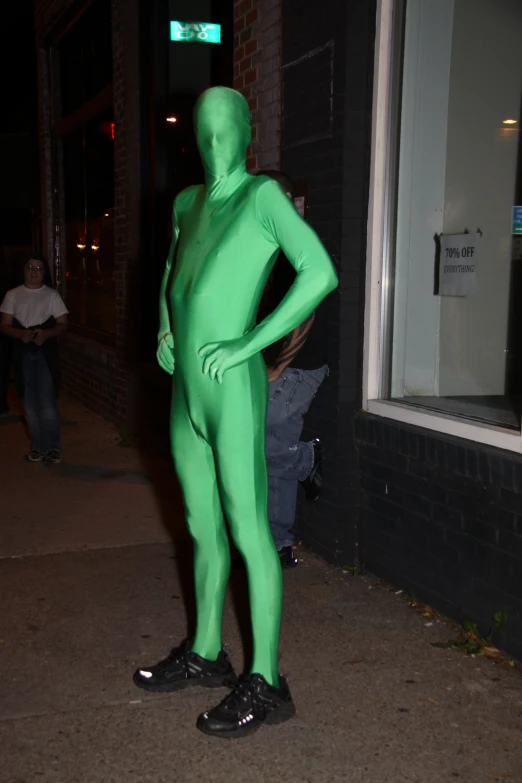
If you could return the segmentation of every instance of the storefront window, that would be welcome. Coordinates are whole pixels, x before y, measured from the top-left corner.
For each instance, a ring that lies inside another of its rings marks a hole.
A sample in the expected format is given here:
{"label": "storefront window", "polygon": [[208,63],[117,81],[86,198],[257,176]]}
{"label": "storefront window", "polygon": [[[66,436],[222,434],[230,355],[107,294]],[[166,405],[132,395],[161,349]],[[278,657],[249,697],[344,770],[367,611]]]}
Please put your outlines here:
{"label": "storefront window", "polygon": [[96,0],[81,15],[57,42],[52,52],[55,116],[54,135],[54,175],[57,186],[54,191],[58,196],[55,208],[59,214],[61,261],[65,274],[64,293],[69,310],[71,327],[103,342],[112,342],[115,333],[114,224],[114,151],[115,129],[111,96],[112,65],[110,1]]}
{"label": "storefront window", "polygon": [[396,4],[396,24],[400,26],[399,78],[395,82],[395,115],[390,122],[394,160],[389,181],[387,244],[383,274],[381,377],[380,398],[501,428],[520,430],[522,394],[522,332],[519,321],[522,304],[522,116],[522,3],[518,0],[411,0]]}

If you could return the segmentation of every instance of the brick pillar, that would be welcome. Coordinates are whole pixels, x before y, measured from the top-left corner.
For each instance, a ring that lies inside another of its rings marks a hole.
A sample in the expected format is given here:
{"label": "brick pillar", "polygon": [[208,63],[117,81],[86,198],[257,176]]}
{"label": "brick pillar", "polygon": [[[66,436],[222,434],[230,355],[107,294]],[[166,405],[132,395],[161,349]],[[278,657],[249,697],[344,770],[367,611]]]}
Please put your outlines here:
{"label": "brick pillar", "polygon": [[252,115],[253,137],[247,160],[247,168],[252,171],[261,168],[279,168],[281,141],[281,18],[281,0],[234,0],[234,88],[241,92],[248,101]]}
{"label": "brick pillar", "polygon": [[140,208],[140,126],[139,73],[139,0],[112,0],[113,74],[113,99],[115,128],[114,167],[115,207],[114,211],[115,225],[116,335],[116,363],[114,384],[117,388],[117,418],[129,432],[134,429],[134,420],[136,416],[137,352],[139,325],[139,305],[136,299],[136,292],[139,286]]}

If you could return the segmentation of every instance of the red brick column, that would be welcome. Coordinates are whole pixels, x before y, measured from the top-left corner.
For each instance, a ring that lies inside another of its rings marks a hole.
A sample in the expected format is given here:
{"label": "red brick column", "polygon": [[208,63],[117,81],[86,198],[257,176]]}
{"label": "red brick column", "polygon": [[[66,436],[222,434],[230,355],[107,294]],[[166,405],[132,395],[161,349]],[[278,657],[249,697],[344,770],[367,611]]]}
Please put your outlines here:
{"label": "red brick column", "polygon": [[281,121],[281,29],[282,21],[281,0],[234,0],[234,88],[241,92],[248,101],[252,115],[253,139],[248,153],[247,166],[248,170],[256,170],[260,168],[279,168],[281,137],[280,127]]}
{"label": "red brick column", "polygon": [[252,170],[258,169],[257,153],[255,146],[257,135],[257,124],[253,121],[258,109],[258,98],[256,94],[256,84],[258,77],[258,70],[255,64],[255,55],[259,52],[258,41],[254,24],[258,21],[258,8],[254,6],[253,0],[234,0],[234,74],[233,85],[235,89],[241,92],[248,101],[253,116],[252,139],[252,144],[249,149],[247,161],[247,169]]}

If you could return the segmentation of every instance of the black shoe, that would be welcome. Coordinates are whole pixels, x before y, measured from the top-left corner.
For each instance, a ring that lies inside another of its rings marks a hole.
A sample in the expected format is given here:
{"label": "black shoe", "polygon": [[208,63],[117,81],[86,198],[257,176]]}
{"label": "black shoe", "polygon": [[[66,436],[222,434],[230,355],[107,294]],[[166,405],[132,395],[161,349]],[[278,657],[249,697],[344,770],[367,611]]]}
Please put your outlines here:
{"label": "black shoe", "polygon": [[295,556],[293,551],[292,546],[286,546],[277,551],[280,559],[281,565],[283,569],[290,569],[294,568],[298,566],[298,560]]}
{"label": "black shoe", "polygon": [[276,688],[268,684],[263,676],[256,674],[252,674],[239,681],[232,692],[216,707],[211,710],[200,715],[197,722],[197,728],[207,734],[225,738],[240,738],[253,733],[259,729],[262,724],[273,725],[281,723],[292,718],[296,711],[288,686],[284,678],[280,678],[280,687]]}
{"label": "black shoe", "polygon": [[61,455],[59,451],[55,449],[49,451],[45,456],[45,463],[60,464],[61,462]]}
{"label": "black shoe", "polygon": [[25,460],[32,463],[41,462],[44,460],[44,454],[38,450],[33,449],[26,455]]}
{"label": "black shoe", "polygon": [[305,490],[306,500],[311,503],[317,501],[320,496],[322,489],[322,474],[324,459],[321,442],[316,438],[312,443],[314,456],[313,465],[310,473],[307,478],[300,482]]}
{"label": "black shoe", "polygon": [[238,681],[225,650],[221,650],[216,661],[210,661],[190,651],[190,643],[186,642],[185,644],[172,650],[167,658],[152,666],[138,669],[135,673],[133,679],[137,686],[146,690],[156,692],[166,692],[179,690],[191,685],[197,685],[210,688],[232,686]]}

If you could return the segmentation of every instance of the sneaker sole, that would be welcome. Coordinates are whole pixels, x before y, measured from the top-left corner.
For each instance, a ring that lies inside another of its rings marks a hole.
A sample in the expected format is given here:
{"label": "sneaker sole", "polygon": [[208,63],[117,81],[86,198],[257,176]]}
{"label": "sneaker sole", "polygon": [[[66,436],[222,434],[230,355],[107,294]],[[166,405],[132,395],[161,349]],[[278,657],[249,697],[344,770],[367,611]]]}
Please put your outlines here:
{"label": "sneaker sole", "polygon": [[281,724],[293,718],[297,712],[293,703],[284,707],[269,714],[265,720],[261,723],[246,725],[237,729],[225,730],[212,730],[206,723],[200,715],[196,725],[199,730],[207,735],[225,739],[243,738],[253,734],[259,730],[264,725],[272,726]]}
{"label": "sneaker sole", "polygon": [[136,686],[146,691],[153,692],[173,692],[181,690],[191,686],[197,686],[207,688],[216,688],[227,687],[231,679],[236,675],[228,675],[216,677],[200,678],[202,679],[191,678],[180,681],[174,681],[170,683],[157,683],[149,685],[147,680],[141,679],[136,672],[133,677],[133,681]]}

